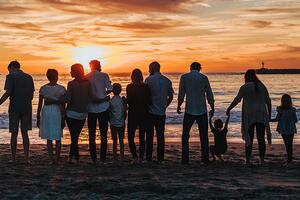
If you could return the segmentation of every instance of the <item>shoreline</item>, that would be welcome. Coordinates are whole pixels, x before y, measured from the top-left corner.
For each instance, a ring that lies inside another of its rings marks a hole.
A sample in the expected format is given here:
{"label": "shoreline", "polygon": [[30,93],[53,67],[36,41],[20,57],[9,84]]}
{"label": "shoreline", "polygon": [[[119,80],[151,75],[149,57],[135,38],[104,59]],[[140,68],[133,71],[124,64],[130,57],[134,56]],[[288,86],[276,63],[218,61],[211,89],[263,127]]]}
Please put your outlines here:
{"label": "shoreline", "polygon": [[[280,199],[284,198],[295,199],[300,198],[300,177],[299,170],[300,162],[299,157],[300,145],[295,145],[295,163],[287,167],[283,167],[285,148],[281,145],[267,146],[266,165],[260,168],[257,163],[258,158],[257,145],[254,145],[254,151],[253,166],[249,167],[244,166],[244,151],[243,144],[237,143],[229,143],[228,153],[224,155],[225,163],[216,162],[206,165],[200,164],[200,148],[198,143],[190,143],[190,165],[180,165],[181,151],[181,145],[177,143],[166,144],[165,156],[166,160],[165,164],[147,163],[132,165],[129,160],[130,154],[126,146],[125,151],[125,162],[121,164],[109,161],[105,164],[91,164],[87,145],[80,145],[81,164],[67,164],[68,146],[62,145],[62,159],[60,165],[49,165],[48,157],[45,145],[31,145],[31,165],[23,164],[22,146],[18,145],[18,154],[17,163],[13,164],[6,163],[10,154],[9,145],[0,145],[0,192],[1,198],[12,199],[104,199],[153,199],[157,198],[168,199],[209,199],[213,198],[232,199],[267,199],[271,198]],[[111,159],[111,145],[109,145],[109,159]]]}
{"label": "shoreline", "polygon": [[[182,129],[182,125],[171,125],[167,124],[165,131],[165,139],[166,143],[181,142]],[[228,142],[233,143],[244,143],[239,132],[241,127],[237,127],[230,127],[227,137]],[[46,140],[41,139],[39,136],[39,129],[33,127],[33,131],[29,131],[29,136],[31,144],[45,144]],[[0,129],[0,144],[10,144],[10,138],[11,134],[9,133],[8,129]],[[193,126],[190,133],[190,142],[200,142],[198,129],[197,126]],[[84,127],[80,135],[80,139],[79,144],[88,144],[89,140],[88,139],[88,131],[87,127]],[[275,131],[273,125],[272,132],[272,143],[277,144],[283,144],[283,141],[280,135]],[[67,128],[65,128],[62,140],[62,144],[70,144],[70,136],[69,132]],[[295,134],[294,141],[295,144],[300,144],[300,133]],[[100,142],[100,133],[97,129],[96,142],[98,145]],[[213,141],[213,136],[210,130],[208,130],[210,143],[214,142]],[[108,138],[108,142],[111,143],[111,134],[109,129],[107,134]],[[21,143],[22,141],[21,133],[19,133],[18,138],[18,143]],[[125,136],[124,143],[127,143],[127,131],[125,131]],[[136,132],[136,140],[138,143],[138,132]],[[156,140],[156,133],[154,136],[154,143]],[[297,127],[300,131],[300,126],[298,123]]]}

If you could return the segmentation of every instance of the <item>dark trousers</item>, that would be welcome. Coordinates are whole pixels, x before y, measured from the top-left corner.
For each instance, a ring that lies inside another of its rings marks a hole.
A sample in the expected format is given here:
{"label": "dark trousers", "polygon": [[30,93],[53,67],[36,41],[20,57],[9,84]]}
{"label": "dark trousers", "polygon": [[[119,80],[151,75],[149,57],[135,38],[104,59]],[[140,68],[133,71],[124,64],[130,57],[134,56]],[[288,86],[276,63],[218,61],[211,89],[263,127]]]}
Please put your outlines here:
{"label": "dark trousers", "polygon": [[290,135],[288,135],[282,134],[282,138],[283,138],[286,149],[287,155],[287,162],[292,162],[293,158],[293,144],[294,134]]}
{"label": "dark trousers", "polygon": [[109,111],[104,111],[106,112],[98,113],[88,113],[88,119],[89,139],[89,147],[91,158],[94,162],[97,160],[96,145],[96,132],[97,120],[99,123],[100,135],[101,139],[100,156],[101,161],[105,161],[106,160],[107,148],[107,137],[108,127],[109,115]]}
{"label": "dark trousers", "polygon": [[85,120],[79,120],[67,117],[66,116],[66,121],[68,126],[71,138],[71,143],[69,155],[69,156],[72,160],[74,156],[75,160],[79,160],[79,153],[78,144],[79,136],[85,123]]}
{"label": "dark trousers", "polygon": [[262,123],[256,123],[252,125],[249,128],[250,145],[245,147],[246,149],[246,157],[248,157],[249,158],[252,154],[252,149],[254,137],[254,129],[256,128],[257,139],[259,148],[259,152],[260,158],[264,159],[265,155],[266,148],[265,137],[265,125]]}
{"label": "dark trousers", "polygon": [[144,116],[139,116],[129,113],[128,114],[128,140],[129,146],[133,159],[137,159],[136,146],[134,140],[135,136],[135,132],[138,128],[139,130],[139,158],[143,160],[144,159],[145,149],[145,135],[147,128],[148,115]]}
{"label": "dark trousers", "polygon": [[159,161],[163,161],[164,159],[165,140],[164,136],[165,126],[165,121],[166,117],[165,115],[163,116],[150,114],[149,117],[149,130],[147,134],[146,135],[146,157],[148,161],[152,161],[153,143],[154,130],[155,128],[157,139],[157,160]]}
{"label": "dark trousers", "polygon": [[201,146],[201,158],[202,162],[208,162],[209,160],[209,149],[208,128],[208,120],[207,113],[206,113],[202,115],[192,115],[185,113],[183,123],[182,145],[182,163],[186,165],[189,161],[189,136],[190,130],[192,126],[195,121],[197,122],[200,136]]}

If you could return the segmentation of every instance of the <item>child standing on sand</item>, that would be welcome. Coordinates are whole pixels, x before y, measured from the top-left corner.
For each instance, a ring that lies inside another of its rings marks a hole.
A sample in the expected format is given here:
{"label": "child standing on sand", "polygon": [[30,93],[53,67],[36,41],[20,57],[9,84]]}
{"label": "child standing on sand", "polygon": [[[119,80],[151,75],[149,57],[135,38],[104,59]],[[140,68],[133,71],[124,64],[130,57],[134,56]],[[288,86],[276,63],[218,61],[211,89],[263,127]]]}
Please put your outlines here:
{"label": "child standing on sand", "polygon": [[121,85],[118,83],[114,83],[113,86],[113,93],[114,95],[110,101],[110,120],[111,132],[113,143],[113,154],[114,160],[117,160],[117,147],[118,139],[119,137],[120,151],[120,158],[122,162],[124,159],[124,144],[123,140],[124,140],[125,125],[125,121],[127,113],[126,114],[127,109],[125,97],[120,97],[120,92],[121,94],[122,89]]}
{"label": "child standing on sand", "polygon": [[[41,87],[39,93],[39,100],[37,112],[37,125],[39,128],[39,134],[41,138],[47,140],[47,148],[50,159],[52,164],[57,164],[59,160],[61,148],[61,141],[64,125],[64,105],[54,104],[49,105],[45,104],[45,100],[49,99],[54,100],[59,100],[63,98],[67,90],[61,85],[57,84],[58,78],[58,74],[57,70],[53,69],[48,69],[47,74],[46,73],[49,83]],[[57,157],[53,158],[53,146],[52,142],[54,139],[56,142],[56,156]]]}
{"label": "child standing on sand", "polygon": [[281,99],[281,104],[277,109],[277,113],[276,118],[271,121],[276,122],[278,122],[277,129],[278,133],[282,136],[286,149],[287,155],[287,161],[286,163],[287,165],[291,163],[293,159],[293,142],[294,136],[297,132],[296,127],[297,120],[296,109],[297,108],[293,107],[292,100],[291,96],[287,94],[284,94]]}
{"label": "child standing on sand", "polygon": [[211,145],[210,147],[210,151],[214,161],[216,160],[216,156],[220,161],[224,162],[224,159],[222,158],[222,154],[226,153],[227,149],[227,139],[228,125],[230,117],[231,116],[228,116],[224,126],[223,128],[223,123],[221,119],[219,119],[219,118],[214,121],[214,126],[212,123],[212,113],[210,113],[209,124],[212,132],[214,136],[214,145]]}

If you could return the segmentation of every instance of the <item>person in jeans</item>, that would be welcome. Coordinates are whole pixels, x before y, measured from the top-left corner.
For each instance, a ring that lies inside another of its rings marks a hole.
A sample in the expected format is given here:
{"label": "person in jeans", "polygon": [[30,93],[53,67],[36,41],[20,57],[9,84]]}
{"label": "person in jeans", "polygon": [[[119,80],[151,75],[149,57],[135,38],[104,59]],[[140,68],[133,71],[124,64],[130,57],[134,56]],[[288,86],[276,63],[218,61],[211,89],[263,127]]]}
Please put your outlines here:
{"label": "person in jeans", "polygon": [[115,162],[117,159],[117,148],[118,140],[119,138],[120,150],[120,158],[122,162],[124,159],[124,139],[125,125],[125,121],[127,114],[127,106],[125,97],[121,97],[120,94],[122,90],[122,86],[118,83],[114,83],[113,86],[113,93],[114,95],[110,101],[110,122],[111,134],[113,142],[113,155]]}
{"label": "person in jeans", "polygon": [[4,102],[10,97],[9,112],[9,131],[11,134],[11,150],[12,156],[10,162],[15,162],[16,158],[17,142],[18,131],[19,127],[19,123],[21,123],[21,130],[23,141],[23,145],[25,157],[25,162],[29,165],[29,146],[30,144],[28,134],[28,130],[32,130],[32,102],[34,91],[34,85],[32,77],[20,70],[20,63],[17,61],[13,61],[9,63],[8,68],[9,73],[6,77],[5,85],[4,88],[5,92],[0,100],[0,105]]}
{"label": "person in jeans", "polygon": [[277,107],[277,114],[275,119],[272,119],[272,122],[278,122],[276,131],[281,135],[285,145],[287,155],[287,159],[285,165],[288,165],[292,163],[293,159],[293,144],[294,136],[297,132],[296,122],[297,123],[298,122],[297,115],[297,111],[295,107],[293,106],[292,97],[288,94],[283,94],[281,98],[281,105]]}
{"label": "person in jeans", "polygon": [[75,64],[71,66],[71,75],[74,79],[68,83],[66,97],[67,106],[66,111],[66,120],[69,130],[71,137],[71,143],[69,155],[69,163],[72,163],[73,158],[75,158],[76,162],[79,163],[79,153],[78,144],[79,136],[85,123],[87,115],[87,107],[89,102],[91,98],[91,85],[89,81],[85,78],[83,65],[79,64]]}
{"label": "person in jeans", "polygon": [[192,126],[195,121],[197,122],[200,135],[201,145],[201,161],[205,163],[209,162],[209,150],[208,127],[208,116],[207,111],[206,98],[211,108],[211,114],[213,117],[214,111],[214,97],[210,85],[208,78],[200,72],[201,68],[201,64],[197,62],[193,62],[190,67],[190,73],[185,74],[181,77],[180,81],[178,99],[178,106],[177,110],[178,114],[181,114],[181,106],[184,101],[186,95],[186,102],[184,118],[183,123],[182,146],[182,164],[188,164],[189,160],[189,136],[190,130]]}
{"label": "person in jeans", "polygon": [[93,60],[89,62],[90,66],[91,72],[85,76],[90,83],[92,91],[93,98],[91,100],[88,106],[88,118],[89,140],[89,146],[91,158],[94,163],[97,159],[96,146],[96,130],[97,122],[98,120],[100,130],[101,138],[101,147],[100,158],[103,163],[106,159],[107,149],[107,136],[109,117],[109,107],[110,105],[108,101],[101,101],[107,97],[107,95],[112,92],[112,87],[110,79],[108,74],[101,72],[101,63],[97,60]]}
{"label": "person in jeans", "polygon": [[134,140],[135,134],[136,129],[139,128],[139,161],[142,162],[144,158],[145,148],[145,134],[147,130],[149,117],[148,118],[149,112],[149,107],[151,104],[151,92],[149,86],[143,82],[143,77],[142,72],[138,69],[134,69],[131,76],[132,83],[129,84],[126,89],[128,109],[128,141],[131,153],[133,158],[133,162],[136,162],[138,157],[137,158],[136,148]]}
{"label": "person in jeans", "polygon": [[150,76],[144,82],[149,85],[151,92],[152,99],[152,103],[149,109],[149,131],[146,137],[146,157],[147,161],[152,161],[153,141],[154,129],[156,130],[157,142],[157,158],[158,162],[164,161],[165,138],[164,137],[165,126],[166,114],[166,109],[171,103],[173,99],[173,93],[174,93],[171,81],[160,73],[160,64],[157,62],[152,62],[149,66],[149,70]]}
{"label": "person in jeans", "polygon": [[252,149],[254,137],[254,131],[256,127],[257,138],[258,142],[260,159],[260,165],[264,164],[265,150],[266,152],[265,136],[265,132],[266,128],[269,124],[271,117],[271,100],[267,89],[264,84],[260,81],[256,75],[255,70],[248,70],[245,74],[245,83],[241,86],[237,95],[233,101],[230,105],[227,110],[227,115],[229,116],[232,109],[243,99],[242,112],[242,119],[241,130],[243,138],[246,144],[245,146],[246,158],[246,165],[251,165],[250,160],[252,153]]}

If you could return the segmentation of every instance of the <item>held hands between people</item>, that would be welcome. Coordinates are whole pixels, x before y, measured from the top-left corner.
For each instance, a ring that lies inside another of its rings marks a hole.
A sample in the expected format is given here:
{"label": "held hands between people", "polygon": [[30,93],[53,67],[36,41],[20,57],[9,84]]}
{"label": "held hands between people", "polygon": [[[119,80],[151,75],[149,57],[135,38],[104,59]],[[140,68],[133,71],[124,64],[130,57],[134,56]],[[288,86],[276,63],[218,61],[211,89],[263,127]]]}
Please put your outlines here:
{"label": "held hands between people", "polygon": [[226,114],[228,116],[230,116],[230,111],[231,110],[227,109]]}
{"label": "held hands between people", "polygon": [[209,113],[209,118],[212,118],[214,115],[214,110],[210,110]]}
{"label": "held hands between people", "polygon": [[179,114],[183,113],[181,111],[181,107],[179,105],[177,108],[177,113]]}

